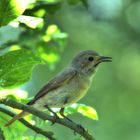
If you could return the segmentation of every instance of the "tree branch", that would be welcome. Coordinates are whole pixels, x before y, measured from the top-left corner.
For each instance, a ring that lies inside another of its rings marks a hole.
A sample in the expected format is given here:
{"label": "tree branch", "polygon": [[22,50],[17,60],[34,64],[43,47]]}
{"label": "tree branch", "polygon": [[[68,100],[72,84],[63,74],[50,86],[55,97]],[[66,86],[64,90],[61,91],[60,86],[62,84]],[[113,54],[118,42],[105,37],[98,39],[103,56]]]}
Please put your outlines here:
{"label": "tree branch", "polygon": [[[25,120],[22,118],[18,120],[20,121],[20,122],[26,126],[34,131],[39,134],[41,134],[50,139],[51,140],[57,140],[51,136],[54,134],[51,132],[44,131],[41,129],[29,123]],[[12,113],[12,112],[1,107],[0,106],[0,111],[12,117],[13,117],[17,114]],[[0,140],[1,140],[1,136],[0,138]],[[1,135],[1,131],[0,134]],[[3,138],[2,140],[4,140]]]}
{"label": "tree branch", "polygon": [[[12,100],[8,99],[2,99],[1,101],[0,99],[0,104],[4,104],[11,107],[19,109],[24,110],[36,116],[37,116],[43,120],[48,120],[52,122],[54,121],[52,120],[54,120],[52,116],[49,115],[34,108],[27,105],[22,104]],[[87,140],[96,140],[92,137],[93,136],[89,134],[88,131],[83,131],[83,128],[79,127],[80,126],[76,124],[76,123],[68,121],[69,120],[64,119],[60,119],[62,118],[58,119],[57,118],[56,123],[58,123],[71,129],[75,131],[73,132],[76,132],[82,136]]]}

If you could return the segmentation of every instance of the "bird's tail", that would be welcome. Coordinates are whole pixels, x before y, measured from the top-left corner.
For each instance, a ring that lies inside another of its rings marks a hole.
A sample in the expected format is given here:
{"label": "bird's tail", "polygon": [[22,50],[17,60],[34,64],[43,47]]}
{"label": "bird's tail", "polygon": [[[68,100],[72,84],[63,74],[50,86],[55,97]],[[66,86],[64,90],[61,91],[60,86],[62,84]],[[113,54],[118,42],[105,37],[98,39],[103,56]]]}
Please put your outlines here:
{"label": "bird's tail", "polygon": [[15,116],[4,125],[5,127],[9,126],[17,120],[29,114],[28,112],[22,111],[22,112]]}

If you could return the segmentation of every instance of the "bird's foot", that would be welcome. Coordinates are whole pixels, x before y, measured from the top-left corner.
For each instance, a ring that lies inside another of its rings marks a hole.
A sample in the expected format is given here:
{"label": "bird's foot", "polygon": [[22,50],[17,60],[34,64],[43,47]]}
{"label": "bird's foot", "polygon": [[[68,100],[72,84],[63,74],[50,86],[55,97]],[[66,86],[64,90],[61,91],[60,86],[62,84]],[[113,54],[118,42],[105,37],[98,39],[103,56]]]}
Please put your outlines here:
{"label": "bird's foot", "polygon": [[74,122],[72,120],[67,117],[64,113],[64,108],[61,108],[59,112],[62,117],[67,120],[71,122]]}
{"label": "bird's foot", "polygon": [[56,113],[53,117],[51,125],[54,125],[59,119],[58,115]]}
{"label": "bird's foot", "polygon": [[[84,133],[86,131],[84,127],[80,124],[77,124],[77,128],[80,129],[81,132]],[[74,131],[74,135],[76,135],[76,131]]]}
{"label": "bird's foot", "polygon": [[84,127],[80,124],[79,124],[76,126],[80,129],[82,129],[80,130],[84,133],[86,131]]}
{"label": "bird's foot", "polygon": [[47,105],[44,106],[50,111],[50,113],[54,114],[53,115],[52,124],[50,125],[54,125],[57,121],[59,118],[59,117],[56,112],[55,112]]}

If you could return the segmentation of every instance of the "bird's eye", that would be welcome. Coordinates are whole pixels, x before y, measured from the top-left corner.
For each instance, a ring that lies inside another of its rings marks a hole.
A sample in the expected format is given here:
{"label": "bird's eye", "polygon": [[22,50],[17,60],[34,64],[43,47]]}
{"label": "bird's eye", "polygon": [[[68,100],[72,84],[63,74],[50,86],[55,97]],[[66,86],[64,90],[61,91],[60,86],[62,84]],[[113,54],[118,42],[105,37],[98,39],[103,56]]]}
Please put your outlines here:
{"label": "bird's eye", "polygon": [[90,56],[88,59],[90,62],[94,60],[94,58]]}

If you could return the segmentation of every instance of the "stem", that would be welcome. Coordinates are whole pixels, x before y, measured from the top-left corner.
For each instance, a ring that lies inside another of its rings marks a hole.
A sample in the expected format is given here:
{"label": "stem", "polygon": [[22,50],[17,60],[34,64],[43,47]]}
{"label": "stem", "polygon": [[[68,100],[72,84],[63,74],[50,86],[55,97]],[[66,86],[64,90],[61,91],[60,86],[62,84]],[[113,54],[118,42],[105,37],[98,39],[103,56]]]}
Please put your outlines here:
{"label": "stem", "polygon": [[[41,134],[46,137],[47,137],[51,140],[57,140],[51,136],[54,134],[52,132],[48,132],[41,129],[31,124],[22,118],[18,120],[27,127],[39,134]],[[8,110],[4,108],[0,107],[0,111],[12,117],[13,117],[17,114],[15,114]]]}
{"label": "stem", "polygon": [[[43,120],[48,120],[52,122],[53,122],[54,118],[53,117],[49,115],[34,108],[27,105],[22,104],[12,100],[8,99],[2,99],[4,100],[0,100],[0,104],[4,104],[11,107],[19,109],[24,110],[42,119]],[[68,121],[69,120],[63,119],[59,118],[61,119],[57,119],[56,122],[57,123],[69,128],[73,130],[82,136],[87,140],[96,140],[92,137],[93,136],[89,134],[88,131],[83,131],[83,128],[79,127],[80,126],[76,124],[76,123]]]}

